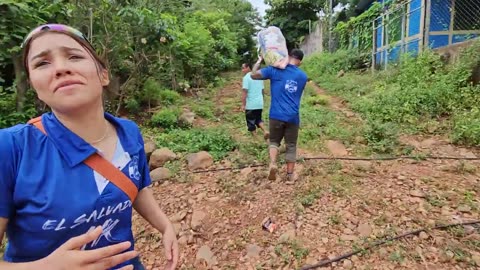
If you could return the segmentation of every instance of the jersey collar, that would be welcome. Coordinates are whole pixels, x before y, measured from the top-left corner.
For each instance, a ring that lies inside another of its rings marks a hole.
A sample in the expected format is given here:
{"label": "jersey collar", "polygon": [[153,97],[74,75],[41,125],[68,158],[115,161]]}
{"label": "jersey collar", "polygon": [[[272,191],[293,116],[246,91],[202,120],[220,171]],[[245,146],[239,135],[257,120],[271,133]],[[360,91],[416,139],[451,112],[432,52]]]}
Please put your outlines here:
{"label": "jersey collar", "polygon": [[[94,147],[64,126],[53,113],[47,113],[42,115],[42,121],[49,138],[53,143],[61,154],[64,159],[65,159],[71,168],[82,162],[97,151]],[[125,120],[117,118],[110,114],[105,113],[105,119],[115,126],[119,139],[124,149],[131,154],[137,153],[143,146],[140,144],[138,130],[131,130],[126,127],[127,125],[122,124]]]}

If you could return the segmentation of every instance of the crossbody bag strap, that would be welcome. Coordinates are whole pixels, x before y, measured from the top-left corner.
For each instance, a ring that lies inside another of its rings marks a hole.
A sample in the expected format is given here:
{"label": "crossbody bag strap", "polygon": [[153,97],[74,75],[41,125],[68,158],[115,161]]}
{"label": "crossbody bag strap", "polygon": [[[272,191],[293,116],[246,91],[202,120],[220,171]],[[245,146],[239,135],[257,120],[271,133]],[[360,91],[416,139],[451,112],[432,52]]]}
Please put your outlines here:
{"label": "crossbody bag strap", "polygon": [[[134,202],[136,197],[138,193],[138,189],[131,179],[129,178],[121,171],[110,162],[101,156],[97,153],[94,153],[84,161],[85,164],[98,173],[107,179],[124,192],[130,199],[132,203]],[[47,135],[46,131],[41,121],[41,117],[37,117],[27,122],[33,125],[46,135]]]}

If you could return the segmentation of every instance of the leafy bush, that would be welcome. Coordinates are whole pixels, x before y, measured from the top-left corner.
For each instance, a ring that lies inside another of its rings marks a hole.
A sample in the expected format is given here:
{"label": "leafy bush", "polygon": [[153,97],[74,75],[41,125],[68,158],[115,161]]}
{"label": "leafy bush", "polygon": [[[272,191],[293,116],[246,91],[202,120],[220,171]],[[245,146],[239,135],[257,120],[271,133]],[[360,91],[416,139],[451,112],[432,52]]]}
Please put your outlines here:
{"label": "leafy bush", "polygon": [[249,164],[261,162],[266,162],[269,156],[268,151],[268,147],[265,147],[265,143],[261,141],[258,141],[252,140],[247,142],[241,143],[238,147],[239,151],[241,155],[240,157],[242,161],[243,164]]}
{"label": "leafy bush", "polygon": [[192,107],[192,111],[199,116],[207,119],[211,119],[215,118],[214,111],[213,112],[214,104],[211,102],[203,102],[200,104],[194,104]]}
{"label": "leafy bush", "polygon": [[378,2],[374,2],[366,11],[355,17],[351,17],[348,21],[344,22],[339,22],[334,29],[334,33],[338,34],[339,43],[340,47],[344,48],[348,48],[352,46],[356,47],[362,51],[369,51],[373,47],[372,30],[372,22],[381,14],[382,10],[382,4]]}
{"label": "leafy bush", "polygon": [[192,129],[188,130],[174,129],[164,133],[162,133],[156,137],[157,146],[162,147],[166,147],[175,152],[188,153],[193,153],[201,151],[207,151],[212,155],[215,160],[219,160],[226,156],[231,151],[235,149],[237,145],[228,131],[220,128],[213,128],[209,129]]}
{"label": "leafy bush", "polygon": [[137,100],[133,98],[130,98],[125,101],[125,108],[131,113],[136,113],[140,111],[140,105],[138,101]]}
{"label": "leafy bush", "polygon": [[155,126],[164,127],[162,128],[170,129],[176,127],[178,122],[179,110],[173,109],[164,109],[154,114],[151,119],[151,124]]}
{"label": "leafy bush", "polygon": [[[337,78],[335,72],[341,68],[355,69],[348,57],[354,53],[349,54],[344,51],[339,51],[333,54],[318,54],[306,59],[304,67],[310,77],[328,91],[341,96],[350,102],[352,109],[361,113],[368,122],[370,134],[364,135],[370,137],[369,144],[381,151],[388,151],[391,139],[384,140],[370,135],[378,133],[382,134],[381,124],[391,125],[393,123],[409,130],[425,130],[420,123],[453,119],[453,125],[442,125],[446,128],[452,126],[452,138],[459,143],[477,145],[476,132],[476,114],[475,110],[480,102],[480,86],[471,85],[472,71],[480,64],[480,41],[476,41],[473,45],[462,52],[458,60],[453,64],[446,65],[440,56],[431,51],[425,51],[414,58],[405,54],[397,64],[386,71],[379,71],[374,75],[361,73],[357,71],[346,73],[342,78]],[[427,132],[435,132],[439,129],[426,129]]]}
{"label": "leafy bush", "polygon": [[299,139],[300,144],[314,145],[318,145],[317,141],[320,139],[331,139],[340,140],[346,143],[353,142],[354,138],[357,134],[360,127],[347,124],[346,125],[339,114],[325,107],[315,106],[316,107],[308,106],[310,107],[305,106],[301,111],[301,135]]}
{"label": "leafy bush", "polygon": [[4,128],[9,127],[15,125],[19,123],[26,123],[30,119],[36,116],[38,112],[37,111],[34,106],[34,94],[32,90],[27,93],[27,101],[25,101],[25,107],[23,112],[16,112],[16,97],[15,93],[11,93],[5,92],[0,88],[0,128]]}
{"label": "leafy bush", "polygon": [[151,104],[156,105],[159,101],[159,92],[161,91],[162,87],[162,86],[159,82],[152,78],[147,78],[149,79],[146,79],[143,85],[143,90],[140,94],[140,101],[143,102],[147,102],[150,106]]}
{"label": "leafy bush", "polygon": [[179,93],[172,90],[161,90],[160,92],[159,90],[158,98],[160,103],[166,106],[178,104],[181,98],[181,96]]}
{"label": "leafy bush", "polygon": [[439,56],[427,51],[415,58],[405,57],[399,67],[398,72],[385,83],[376,85],[375,91],[359,100],[354,107],[365,114],[370,118],[388,122],[413,124],[424,118],[437,118],[451,115],[456,109],[476,106],[474,102],[479,100],[479,96],[472,87],[469,87],[467,82],[471,72],[471,67],[466,67],[462,62],[449,66],[444,65]]}
{"label": "leafy bush", "polygon": [[303,99],[303,102],[311,106],[318,105],[328,105],[329,101],[329,99],[327,96],[319,95],[314,95],[312,96],[308,96]]}
{"label": "leafy bush", "polygon": [[398,132],[395,125],[391,123],[384,123],[376,121],[370,121],[367,125],[364,131],[364,136],[367,141],[368,145],[375,151],[381,153],[392,153],[395,149],[398,144],[397,133]]}
{"label": "leafy bush", "polygon": [[452,134],[452,140],[454,143],[458,143],[475,146],[480,146],[480,109],[476,108],[469,112],[460,113],[454,117],[453,121],[454,123]]}
{"label": "leafy bush", "polygon": [[304,60],[302,66],[311,78],[318,78],[328,74],[333,75],[337,73],[342,70],[346,72],[352,70],[360,69],[366,67],[370,62],[370,55],[366,53],[361,53],[357,51],[353,50],[339,50],[334,53],[320,53],[314,54]]}

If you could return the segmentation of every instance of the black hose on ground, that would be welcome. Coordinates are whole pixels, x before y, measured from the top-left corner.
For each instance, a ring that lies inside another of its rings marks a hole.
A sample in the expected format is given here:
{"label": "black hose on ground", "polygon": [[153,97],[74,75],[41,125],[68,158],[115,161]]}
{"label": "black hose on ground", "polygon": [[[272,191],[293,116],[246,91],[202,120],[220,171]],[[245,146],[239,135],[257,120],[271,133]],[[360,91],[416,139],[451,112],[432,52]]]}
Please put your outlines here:
{"label": "black hose on ground", "polygon": [[382,245],[386,243],[413,235],[417,235],[421,233],[421,232],[425,232],[429,230],[435,230],[446,229],[451,227],[471,225],[476,224],[480,224],[480,221],[471,221],[467,222],[458,223],[443,225],[439,225],[429,229],[424,228],[409,232],[393,237],[378,241],[366,247],[359,249],[355,250],[332,259],[324,260],[316,264],[312,265],[308,265],[301,268],[298,270],[306,270],[315,269],[321,267],[327,266],[332,263],[340,261],[362,252],[366,251],[378,246]]}
{"label": "black hose on ground", "polygon": [[[320,160],[335,160],[358,161],[386,161],[406,159],[421,160],[426,160],[430,159],[439,160],[467,160],[471,161],[476,160],[480,160],[480,158],[476,157],[461,157],[439,156],[408,156],[386,157],[374,157],[370,158],[366,157],[332,157],[324,156],[322,157],[307,157],[301,158],[297,161]],[[263,167],[268,164],[250,164],[252,165],[247,165],[236,167],[216,168],[204,170],[196,170],[191,173],[201,173],[222,171],[233,170],[239,170],[250,167],[250,168],[259,167]]]}

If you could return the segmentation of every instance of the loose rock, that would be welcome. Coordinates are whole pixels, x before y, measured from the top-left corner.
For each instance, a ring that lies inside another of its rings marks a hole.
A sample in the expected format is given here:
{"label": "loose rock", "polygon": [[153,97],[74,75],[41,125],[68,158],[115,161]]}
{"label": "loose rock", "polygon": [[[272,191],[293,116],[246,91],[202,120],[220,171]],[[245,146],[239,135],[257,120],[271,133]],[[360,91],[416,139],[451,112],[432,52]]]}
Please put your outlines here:
{"label": "loose rock", "polygon": [[256,258],[260,256],[260,253],[262,249],[257,245],[253,244],[249,244],[246,249],[247,251],[247,257],[250,258]]}
{"label": "loose rock", "polygon": [[203,169],[207,168],[213,165],[213,158],[209,153],[205,151],[202,151],[197,153],[188,155],[187,157],[188,167],[190,170]]}
{"label": "loose rock", "polygon": [[295,240],[296,234],[295,230],[293,229],[291,229],[281,235],[279,238],[279,242],[282,243],[286,243]]}
{"label": "loose rock", "polygon": [[151,170],[161,167],[167,162],[173,160],[177,158],[176,154],[167,148],[162,148],[154,151],[153,152],[150,157],[149,166]]}
{"label": "loose rock", "polygon": [[208,266],[212,266],[216,264],[216,259],[213,252],[211,250],[209,246],[203,245],[198,251],[196,257],[196,259],[200,261],[204,260],[208,265]]}
{"label": "loose rock", "polygon": [[335,156],[347,156],[348,154],[348,152],[345,146],[339,141],[327,140],[326,143],[326,145],[329,151]]}
{"label": "loose rock", "polygon": [[417,190],[411,190],[409,194],[414,197],[423,198],[427,197],[426,196],[425,193],[421,192],[423,191]]}
{"label": "loose rock", "polygon": [[206,213],[202,211],[195,210],[192,215],[191,226],[193,230],[200,228],[203,223],[204,218],[205,220],[206,214]]}
{"label": "loose rock", "polygon": [[195,120],[195,113],[190,111],[184,111],[180,116],[178,119],[179,124],[180,126],[189,127],[193,126],[193,124]]}
{"label": "loose rock", "polygon": [[150,175],[152,182],[156,182],[166,180],[170,178],[171,177],[171,173],[169,169],[165,168],[157,168],[150,172]]}
{"label": "loose rock", "polygon": [[372,231],[372,227],[368,224],[360,224],[357,229],[361,237],[367,237],[371,235]]}
{"label": "loose rock", "polygon": [[149,159],[152,153],[156,150],[156,146],[154,142],[150,140],[146,140],[144,145],[144,149],[147,156],[147,159]]}

